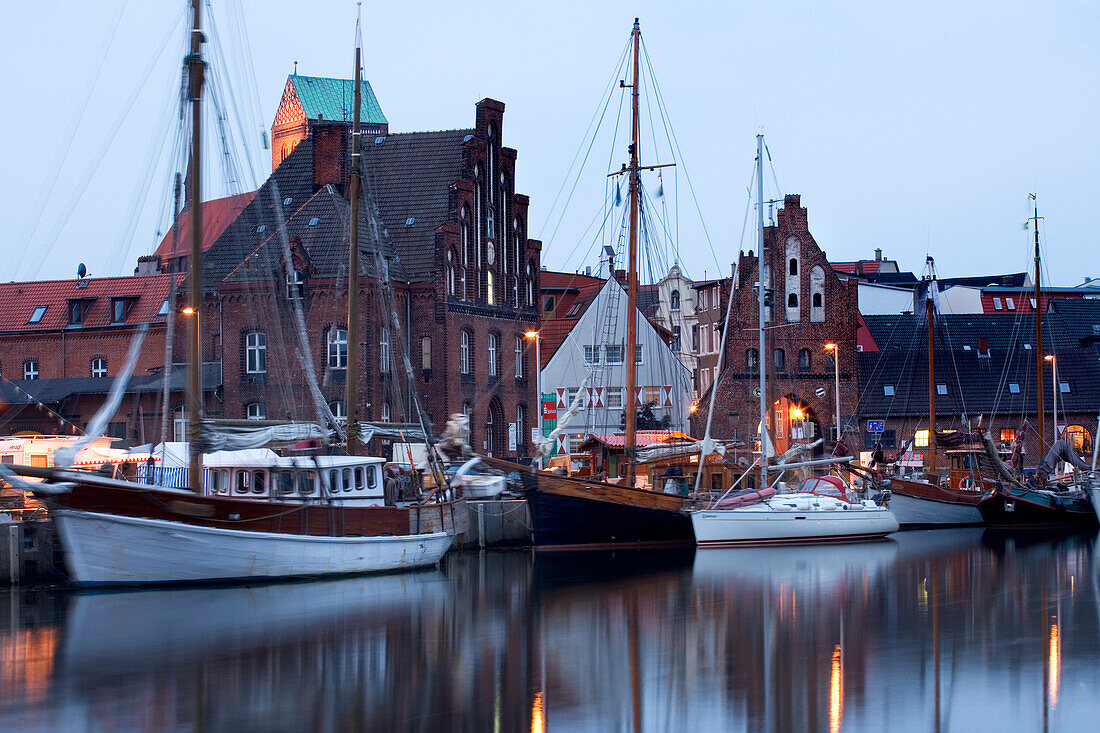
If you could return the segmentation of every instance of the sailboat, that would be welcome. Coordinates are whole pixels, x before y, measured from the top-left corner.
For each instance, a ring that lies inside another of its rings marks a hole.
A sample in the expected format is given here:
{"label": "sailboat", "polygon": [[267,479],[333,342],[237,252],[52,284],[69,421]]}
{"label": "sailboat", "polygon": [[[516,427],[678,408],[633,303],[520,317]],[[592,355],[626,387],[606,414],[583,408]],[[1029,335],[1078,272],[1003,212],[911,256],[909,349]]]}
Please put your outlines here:
{"label": "sailboat", "polygon": [[[629,403],[625,412],[624,443],[628,465],[625,477],[617,484],[576,476],[560,475],[546,471],[517,472],[515,465],[484,457],[485,463],[518,474],[532,517],[534,543],[540,546],[591,546],[648,543],[691,545],[694,541],[690,520],[681,512],[686,500],[680,496],[636,487],[637,428],[636,415]],[[628,176],[629,208],[629,230],[627,266],[627,321],[625,354],[634,354],[637,342],[638,296],[638,242],[641,203],[640,172],[663,166],[640,164],[639,88],[641,31],[637,17],[630,34],[633,53],[631,96],[631,141],[629,146],[630,162],[614,175]],[[625,358],[625,395],[635,395],[637,390],[635,358]]]}
{"label": "sailboat", "polygon": [[[1095,457],[1092,472],[1082,481],[1075,475],[1071,482],[1046,484],[1045,467],[1053,467],[1058,457],[1067,459],[1081,469],[1086,467],[1065,441],[1055,435],[1049,453],[1036,469],[1036,486],[1023,483],[1000,460],[990,435],[986,431],[983,435],[986,453],[998,472],[1000,480],[981,498],[978,508],[985,522],[990,525],[1007,526],[1062,525],[1096,525],[1100,513],[1095,512],[1089,494],[1100,484],[1095,472]],[[1041,267],[1037,200],[1033,193],[1030,197],[1035,202],[1033,219],[1035,226],[1034,233],[1036,368],[1037,425],[1039,452],[1045,449],[1043,379],[1045,358],[1042,337]]]}
{"label": "sailboat", "polygon": [[[50,502],[72,580],[78,585],[186,583],[319,576],[395,570],[436,565],[452,544],[456,528],[454,503],[444,501],[406,506],[377,506],[335,500],[332,474],[317,460],[300,456],[278,471],[272,466],[255,467],[252,478],[271,488],[285,479],[285,487],[268,500],[204,491],[202,452],[192,449],[188,457],[190,491],[150,485],[74,471],[12,466],[14,473],[44,479],[33,488]],[[201,158],[201,101],[203,82],[201,0],[192,0],[191,52],[188,57],[192,104],[191,203],[193,213],[190,304],[196,312],[202,300],[200,164]],[[191,439],[203,435],[198,313],[191,319],[188,406]],[[355,138],[358,142],[361,45],[356,46],[356,75]],[[350,188],[357,193],[358,161],[355,157]],[[357,254],[358,240],[351,239],[350,251]]]}
{"label": "sailboat", "polygon": [[[979,485],[971,489],[957,487],[957,483],[944,486],[937,471],[936,390],[934,355],[935,289],[936,285],[934,260],[928,256],[928,277],[925,281],[926,288],[927,372],[929,416],[929,471],[921,476],[891,475],[883,478],[882,485],[891,491],[889,507],[902,526],[956,526],[982,523],[982,518],[977,508],[983,493]],[[981,446],[971,450],[951,451],[950,460],[959,466],[976,464],[985,453]],[[953,469],[949,475],[963,472],[961,468]]]}
{"label": "sailboat", "polygon": [[[710,506],[689,512],[698,547],[758,544],[817,542],[836,542],[880,538],[899,529],[899,523],[884,503],[852,496],[841,480],[833,476],[804,480],[794,493],[780,493],[768,483],[771,441],[768,434],[767,409],[766,369],[760,369],[760,480],[759,487],[735,492],[737,482]],[[756,175],[758,219],[758,316],[759,354],[765,354],[766,286],[763,275],[765,255],[763,176],[763,136],[758,134]],[[809,468],[849,462],[851,457],[843,457],[777,464],[777,483],[786,469]],[[707,436],[710,429],[708,416]]]}

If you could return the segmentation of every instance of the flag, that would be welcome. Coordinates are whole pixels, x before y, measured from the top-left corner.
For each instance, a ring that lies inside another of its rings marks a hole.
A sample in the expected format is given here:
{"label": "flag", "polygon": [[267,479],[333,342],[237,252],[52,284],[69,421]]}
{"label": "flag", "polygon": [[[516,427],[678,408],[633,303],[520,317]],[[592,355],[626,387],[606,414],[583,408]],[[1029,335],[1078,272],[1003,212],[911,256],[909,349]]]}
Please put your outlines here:
{"label": "flag", "polygon": [[658,174],[659,183],[658,188],[656,193],[656,197],[659,198],[663,197],[664,194],[663,189],[663,181],[661,171]]}
{"label": "flag", "polygon": [[618,207],[621,203],[621,193],[620,184],[616,181],[615,202],[615,206]]}
{"label": "flag", "polygon": [[1023,222],[1022,229],[1025,230],[1025,231],[1029,229],[1030,220]]}

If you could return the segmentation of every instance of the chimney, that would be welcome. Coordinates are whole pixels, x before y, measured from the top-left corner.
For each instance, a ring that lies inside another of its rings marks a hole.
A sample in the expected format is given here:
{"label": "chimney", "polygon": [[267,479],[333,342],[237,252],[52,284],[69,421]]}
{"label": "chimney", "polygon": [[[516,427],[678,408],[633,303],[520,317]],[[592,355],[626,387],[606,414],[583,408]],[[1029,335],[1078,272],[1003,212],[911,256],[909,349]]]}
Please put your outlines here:
{"label": "chimney", "polygon": [[312,127],[313,147],[313,183],[318,188],[331,183],[342,191],[348,172],[348,126],[343,123],[332,123],[328,124],[318,123]]}
{"label": "chimney", "polygon": [[590,277],[591,275],[591,266],[586,266],[585,269],[585,275]]}
{"label": "chimney", "polygon": [[162,270],[159,256],[155,255],[146,255],[138,258],[137,266],[135,270],[135,275],[148,275],[159,274]]}
{"label": "chimney", "polygon": [[882,260],[882,249],[880,248],[876,248],[875,251],[875,261],[877,262],[881,262]]}

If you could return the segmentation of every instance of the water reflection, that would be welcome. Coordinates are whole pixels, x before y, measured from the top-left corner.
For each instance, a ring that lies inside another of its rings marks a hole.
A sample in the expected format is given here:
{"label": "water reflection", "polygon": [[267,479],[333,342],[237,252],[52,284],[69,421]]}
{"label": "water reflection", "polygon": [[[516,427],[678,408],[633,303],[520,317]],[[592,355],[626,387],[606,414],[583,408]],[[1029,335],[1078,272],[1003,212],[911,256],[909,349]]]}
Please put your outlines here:
{"label": "water reflection", "polygon": [[15,591],[0,594],[0,729],[174,730],[189,729],[488,731],[659,731],[1068,730],[1086,727],[1100,715],[1100,598],[1095,537],[996,534],[980,530],[903,532],[884,542],[822,547],[711,549],[696,552],[496,553],[450,557],[440,571],[335,581],[212,589],[81,594]]}

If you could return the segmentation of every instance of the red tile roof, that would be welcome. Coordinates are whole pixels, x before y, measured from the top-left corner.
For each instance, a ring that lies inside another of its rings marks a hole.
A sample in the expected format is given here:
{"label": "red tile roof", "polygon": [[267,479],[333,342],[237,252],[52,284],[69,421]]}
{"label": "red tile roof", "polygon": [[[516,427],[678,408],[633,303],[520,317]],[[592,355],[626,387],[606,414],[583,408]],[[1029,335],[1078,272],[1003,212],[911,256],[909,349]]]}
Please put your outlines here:
{"label": "red tile roof", "polygon": [[540,290],[545,295],[555,295],[555,309],[550,313],[543,313],[540,328],[541,345],[540,350],[541,364],[540,368],[544,368],[606,283],[603,279],[578,274],[543,270],[540,274]]}
{"label": "red tile roof", "polygon": [[[225,230],[240,214],[256,195],[256,191],[244,193],[202,203],[202,248],[204,252],[218,239]],[[169,259],[190,255],[191,239],[191,210],[186,210],[179,215],[178,238],[174,238],[172,228],[167,232],[155,253],[160,259],[162,263]],[[176,247],[172,247],[173,241],[177,242]]]}
{"label": "red tile roof", "polygon": [[[60,330],[69,326],[67,303],[78,298],[91,302],[83,321],[84,329],[112,325],[112,299],[121,297],[135,299],[125,324],[154,322],[173,285],[178,286],[184,278],[184,274],[159,274],[155,275],[102,278],[0,283],[0,332]],[[46,310],[38,323],[28,323],[38,306],[46,306]]]}
{"label": "red tile roof", "polygon": [[[675,431],[660,431],[638,430],[636,434],[636,445],[640,447],[658,443],[684,441],[695,443],[695,439],[681,432]],[[601,443],[611,448],[625,448],[625,432],[607,435],[597,434],[590,434],[581,447],[582,451],[591,440]]]}

